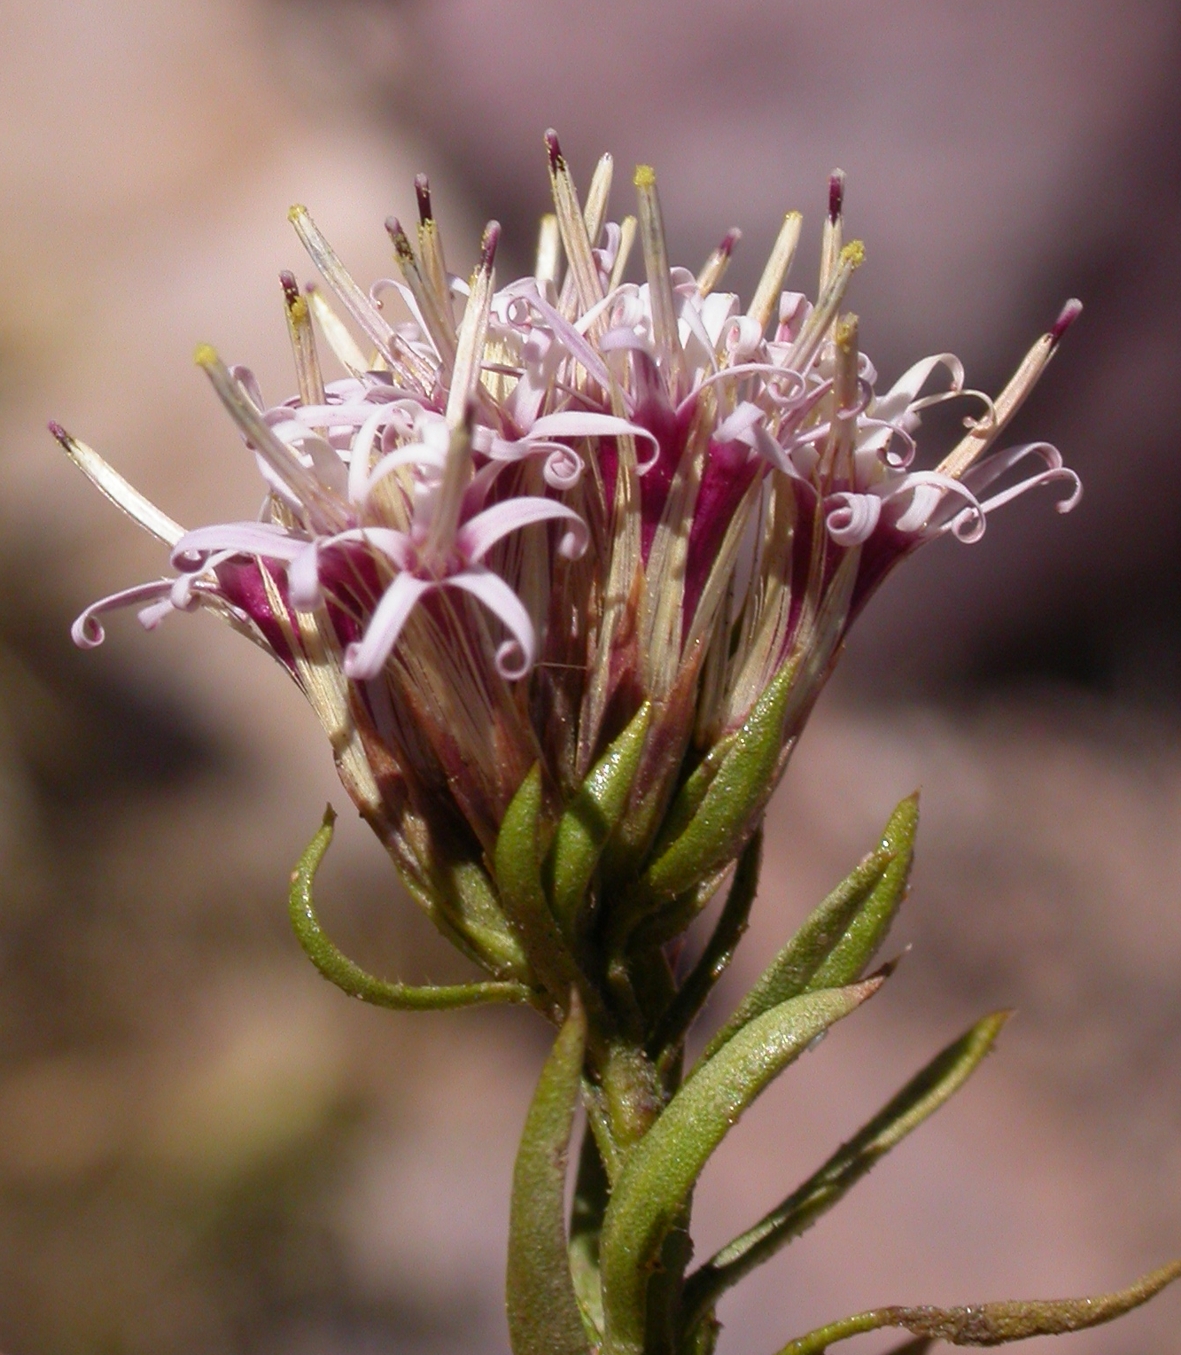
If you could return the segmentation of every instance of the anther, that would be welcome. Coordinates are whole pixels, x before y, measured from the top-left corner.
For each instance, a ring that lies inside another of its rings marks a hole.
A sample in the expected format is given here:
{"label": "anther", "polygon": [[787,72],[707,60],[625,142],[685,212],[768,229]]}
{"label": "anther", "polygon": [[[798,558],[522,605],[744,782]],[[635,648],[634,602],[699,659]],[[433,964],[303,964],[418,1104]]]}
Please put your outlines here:
{"label": "anther", "polygon": [[1082,302],[1076,298],[1072,298],[1065,303],[1057,319],[1049,332],[1051,347],[1056,347],[1066,332],[1077,319],[1083,308]]}
{"label": "anther", "polygon": [[433,219],[431,196],[428,176],[424,173],[420,173],[415,178],[414,183],[418,206],[420,222],[425,223]]}

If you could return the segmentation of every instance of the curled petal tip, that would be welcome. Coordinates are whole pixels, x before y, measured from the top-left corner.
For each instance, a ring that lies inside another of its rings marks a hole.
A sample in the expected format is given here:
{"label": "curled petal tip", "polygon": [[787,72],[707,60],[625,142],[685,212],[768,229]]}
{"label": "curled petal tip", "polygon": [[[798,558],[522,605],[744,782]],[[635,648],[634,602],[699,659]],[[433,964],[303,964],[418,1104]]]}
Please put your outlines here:
{"label": "curled petal tip", "polygon": [[840,217],[842,212],[846,178],[845,172],[839,168],[833,170],[829,178],[829,196],[828,209],[830,221],[835,224]]}
{"label": "curled petal tip", "polygon": [[1056,347],[1066,332],[1073,324],[1080,314],[1083,308],[1082,302],[1076,298],[1071,298],[1064,305],[1057,319],[1049,332],[1051,344]]}
{"label": "curled petal tip", "polygon": [[415,176],[414,183],[420,220],[424,223],[433,219],[433,215],[430,188],[428,176],[423,172]]}

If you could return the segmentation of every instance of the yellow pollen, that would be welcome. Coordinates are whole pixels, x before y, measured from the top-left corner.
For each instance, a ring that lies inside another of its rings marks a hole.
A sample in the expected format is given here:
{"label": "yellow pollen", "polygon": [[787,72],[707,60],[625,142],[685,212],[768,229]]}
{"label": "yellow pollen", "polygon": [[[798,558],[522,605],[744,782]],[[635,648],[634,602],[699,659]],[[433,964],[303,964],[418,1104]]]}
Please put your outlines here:
{"label": "yellow pollen", "polygon": [[196,364],[205,368],[216,367],[219,362],[218,354],[212,346],[206,343],[197,345],[194,356]]}
{"label": "yellow pollen", "polygon": [[634,172],[633,183],[636,188],[651,188],[655,186],[656,176],[653,167],[648,165],[637,165]]}
{"label": "yellow pollen", "polygon": [[293,320],[297,323],[302,324],[308,319],[309,312],[307,302],[303,296],[298,296],[289,304],[289,312]]}
{"label": "yellow pollen", "polygon": [[854,315],[848,315],[839,322],[834,336],[837,347],[846,354],[856,350],[858,330],[858,318]]}
{"label": "yellow pollen", "polygon": [[308,211],[305,205],[299,204],[294,204],[289,208],[288,215],[289,221],[294,222],[299,219],[308,215]]}
{"label": "yellow pollen", "polygon": [[852,240],[842,249],[839,257],[842,264],[846,264],[853,268],[860,267],[865,259],[865,248],[862,240]]}

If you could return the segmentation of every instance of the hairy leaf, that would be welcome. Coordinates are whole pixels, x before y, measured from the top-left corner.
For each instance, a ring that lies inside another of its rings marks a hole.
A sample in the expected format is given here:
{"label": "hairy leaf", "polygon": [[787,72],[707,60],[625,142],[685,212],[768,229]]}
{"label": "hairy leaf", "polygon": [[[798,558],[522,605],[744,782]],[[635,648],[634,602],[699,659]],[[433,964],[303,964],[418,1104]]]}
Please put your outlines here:
{"label": "hairy leaf", "polygon": [[883,939],[905,893],[913,851],[914,832],[917,826],[917,797],[911,796],[901,802],[884,828],[880,847],[867,856],[807,919],[786,947],[779,953],[707,1046],[702,1058],[709,1059],[749,1021],[777,1005],[805,991],[839,986],[857,979]]}
{"label": "hairy leaf", "polygon": [[510,1218],[506,1294],[510,1339],[514,1355],[587,1355],[588,1343],[571,1275],[564,1211],[568,1148],[579,1094],[586,1040],[586,1017],[576,992],[571,995],[569,1013],[544,1067],[527,1116],[514,1168]]}
{"label": "hairy leaf", "polygon": [[1086,1329],[1111,1321],[1146,1302],[1181,1275],[1181,1259],[1145,1275],[1124,1290],[1090,1298],[993,1302],[953,1308],[891,1306],[866,1312],[830,1324],[788,1343],[778,1355],[822,1355],[831,1343],[868,1331],[889,1327],[903,1328],[918,1336],[963,1346],[993,1346],[1041,1335],[1057,1335]]}
{"label": "hairy leaf", "polygon": [[769,1011],[748,1024],[709,1062],[699,1066],[628,1155],[615,1185],[605,1219],[600,1248],[606,1344],[609,1355],[643,1355],[647,1284],[650,1270],[708,1158],[751,1103],[817,1037],[876,991],[883,979],[874,978],[848,988],[803,995]]}
{"label": "hairy leaf", "polygon": [[624,813],[640,761],[652,714],[651,704],[646,702],[593,768],[560,819],[547,863],[552,907],[557,920],[569,931],[582,904],[602,851]]}
{"label": "hairy leaf", "polygon": [[1010,1013],[1001,1011],[984,1018],[935,1057],[890,1102],[812,1176],[753,1227],[718,1252],[689,1278],[685,1293],[686,1326],[690,1327],[712,1310],[723,1293],[799,1235],[835,1204],[890,1150],[961,1088],[989,1051]]}
{"label": "hairy leaf", "polygon": [[330,806],[326,811],[322,826],[305,851],[292,875],[289,903],[291,921],[300,944],[320,973],[347,994],[374,1005],[397,1009],[422,1010],[454,1008],[485,1002],[529,1002],[534,997],[529,988],[518,982],[495,981],[443,986],[415,986],[380,980],[370,975],[343,954],[324,933],[315,910],[313,898],[314,877],[332,839],[335,815]]}

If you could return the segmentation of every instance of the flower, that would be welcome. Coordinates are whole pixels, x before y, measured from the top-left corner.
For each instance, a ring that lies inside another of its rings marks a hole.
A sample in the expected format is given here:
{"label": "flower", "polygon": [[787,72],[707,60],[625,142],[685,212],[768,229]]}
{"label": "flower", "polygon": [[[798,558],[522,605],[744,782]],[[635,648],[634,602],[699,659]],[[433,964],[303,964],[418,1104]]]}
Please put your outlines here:
{"label": "flower", "polygon": [[[77,644],[101,643],[103,613],[132,604],[150,628],[171,611],[208,607],[272,653],[302,688],[328,731],[345,784],[440,927],[494,974],[517,972],[521,946],[498,905],[491,861],[511,801],[537,766],[548,833],[574,803],[623,765],[628,772],[606,818],[572,927],[586,926],[604,898],[628,897],[626,933],[660,915],[659,941],[694,914],[753,832],[849,624],[892,566],[924,542],[946,533],[974,542],[992,510],[1034,486],[1062,481],[1061,512],[1077,503],[1080,481],[1046,442],[996,451],[997,441],[1081,307],[1072,300],[996,399],[966,389],[959,359],[942,353],[918,361],[883,393],[843,299],[865,250],[843,240],[843,174],[831,177],[817,301],[783,289],[802,224],[789,212],[750,305],[718,289],[740,232],[731,229],[698,275],[669,264],[654,172],[636,170],[637,216],[607,221],[612,159],[602,158],[582,204],[554,133],[546,134],[555,213],[543,219],[534,274],[497,289],[493,272],[500,228],[489,224],[470,284],[449,274],[425,179],[420,179],[417,250],[397,220],[386,222],[402,277],[359,288],[302,206],[290,219],[355,335],[319,288],[281,275],[299,394],[268,406],[252,374],[202,347],[196,357],[255,457],[267,491],[259,519],[182,531],[92,451],[54,425],[55,436],[98,487],[171,548],[174,574],[94,602],[74,623]],[[690,828],[714,779],[769,720],[746,783],[689,865],[659,869]],[[976,402],[963,439],[934,464],[918,451],[922,411],[952,398]],[[326,342],[344,375],[326,381],[318,350]],[[382,301],[394,291],[411,317],[394,323]],[[624,280],[638,236],[644,281]]]}

